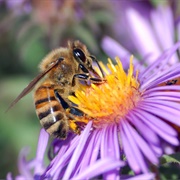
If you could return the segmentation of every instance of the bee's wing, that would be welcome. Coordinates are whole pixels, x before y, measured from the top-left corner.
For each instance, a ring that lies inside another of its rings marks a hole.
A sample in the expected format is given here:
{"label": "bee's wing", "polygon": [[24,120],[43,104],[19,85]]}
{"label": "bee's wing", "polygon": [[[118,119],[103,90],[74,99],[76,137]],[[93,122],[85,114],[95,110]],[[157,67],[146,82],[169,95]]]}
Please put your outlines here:
{"label": "bee's wing", "polygon": [[6,112],[11,108],[22,98],[29,93],[40,80],[52,69],[58,64],[59,60],[56,61],[56,62],[51,65],[48,69],[37,76],[31,81],[28,85],[17,97],[10,105],[6,111],[4,112]]}

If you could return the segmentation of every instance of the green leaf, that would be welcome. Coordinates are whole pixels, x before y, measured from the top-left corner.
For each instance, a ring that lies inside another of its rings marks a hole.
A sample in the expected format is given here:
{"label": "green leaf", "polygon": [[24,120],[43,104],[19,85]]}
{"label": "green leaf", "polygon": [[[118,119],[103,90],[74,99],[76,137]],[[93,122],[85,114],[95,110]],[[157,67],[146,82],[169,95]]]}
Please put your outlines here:
{"label": "green leaf", "polygon": [[169,163],[176,163],[180,165],[180,153],[175,153],[177,154],[167,155],[163,155],[160,160],[161,165],[162,164]]}
{"label": "green leaf", "polygon": [[163,180],[176,180],[180,179],[180,174],[179,165],[177,166],[174,164],[168,164],[165,166],[161,166],[159,169],[160,175],[160,179]]}
{"label": "green leaf", "polygon": [[166,0],[160,0],[162,1],[158,0],[151,0],[152,5],[156,7],[160,5],[165,5],[169,2]]}

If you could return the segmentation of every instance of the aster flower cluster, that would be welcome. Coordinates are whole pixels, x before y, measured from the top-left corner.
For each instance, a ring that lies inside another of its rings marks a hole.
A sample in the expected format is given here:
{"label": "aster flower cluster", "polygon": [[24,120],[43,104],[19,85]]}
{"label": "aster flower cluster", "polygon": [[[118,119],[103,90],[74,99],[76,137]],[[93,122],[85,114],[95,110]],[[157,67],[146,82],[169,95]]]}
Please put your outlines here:
{"label": "aster flower cluster", "polygon": [[[128,59],[130,54],[136,54],[144,60],[146,64],[150,64],[164,51],[169,48],[175,43],[180,40],[180,33],[179,29],[180,25],[180,18],[174,14],[176,14],[176,7],[178,7],[178,1],[174,1],[174,4],[169,1],[157,1],[157,4],[155,8],[149,1],[113,1],[114,8],[117,16],[117,20],[115,24],[115,29],[117,32],[117,36],[116,38],[117,42],[110,37],[107,36],[103,38],[102,45],[103,48],[108,55],[113,58],[118,55],[121,59],[125,68],[129,67],[128,66]],[[169,62],[171,64],[178,62],[178,57],[175,53]],[[124,41],[122,41],[122,37],[126,37]],[[170,7],[172,3],[174,6]],[[123,30],[126,29],[126,31]],[[120,39],[120,41],[117,40]]]}
{"label": "aster flower cluster", "polygon": [[[76,118],[76,122],[82,122],[86,125],[80,136],[72,134],[70,134],[66,140],[61,140],[55,139],[52,143],[49,150],[49,155],[50,163],[46,166],[44,163],[45,150],[46,150],[49,137],[45,131],[41,129],[36,157],[30,161],[26,161],[26,151],[22,151],[20,155],[19,162],[20,175],[18,177],[26,179],[32,178],[39,179],[89,179],[93,178],[114,179],[121,179],[121,170],[124,166],[128,165],[133,172],[140,175],[132,177],[139,179],[151,179],[155,176],[151,171],[151,165],[158,166],[160,157],[164,154],[174,152],[175,147],[179,146],[178,132],[175,127],[180,127],[180,106],[179,102],[180,94],[179,78],[180,76],[180,63],[166,67],[180,45],[180,41],[171,48],[166,51],[151,65],[145,68],[140,66],[137,70],[133,65],[133,57],[130,58],[130,64],[127,74],[124,70],[119,58],[116,58],[116,65],[110,59],[107,66],[100,64],[104,72],[106,81],[99,85],[92,84],[89,88],[82,85],[79,90],[75,92],[76,96],[69,96],[69,99],[79,107],[88,116]],[[11,179],[11,173],[6,178]]]}

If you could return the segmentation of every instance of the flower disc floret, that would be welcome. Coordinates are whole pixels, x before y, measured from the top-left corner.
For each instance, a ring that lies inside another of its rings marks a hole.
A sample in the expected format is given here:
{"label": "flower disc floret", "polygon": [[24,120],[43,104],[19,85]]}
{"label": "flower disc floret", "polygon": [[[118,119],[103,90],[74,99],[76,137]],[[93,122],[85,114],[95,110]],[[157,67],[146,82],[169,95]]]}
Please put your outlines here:
{"label": "flower disc floret", "polygon": [[138,75],[137,71],[134,77],[134,68],[132,62],[133,57],[131,57],[130,62],[128,73],[125,72],[122,66],[121,62],[118,57],[116,60],[117,64],[115,65],[108,59],[109,62],[106,68],[102,62],[101,65],[102,68],[105,73],[105,81],[100,84],[93,84],[89,87],[85,86],[86,87],[82,86],[81,89],[75,92],[76,97],[70,95],[69,99],[74,103],[77,104],[79,109],[83,111],[87,116],[80,120],[86,123],[90,120],[93,120],[93,126],[97,128],[102,127],[108,124],[116,123],[129,112],[129,110],[133,109],[136,105],[141,97],[139,91],[138,92],[139,84],[137,79]]}

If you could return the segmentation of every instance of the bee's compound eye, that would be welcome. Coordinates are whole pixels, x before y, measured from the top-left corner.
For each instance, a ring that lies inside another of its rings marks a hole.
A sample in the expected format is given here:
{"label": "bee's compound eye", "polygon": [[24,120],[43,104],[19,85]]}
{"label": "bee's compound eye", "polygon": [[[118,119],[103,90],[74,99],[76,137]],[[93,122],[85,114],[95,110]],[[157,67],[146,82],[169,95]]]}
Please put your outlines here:
{"label": "bee's compound eye", "polygon": [[81,49],[76,48],[76,49],[73,50],[73,53],[76,60],[81,60],[83,62],[87,61],[86,60],[86,59],[85,55]]}

